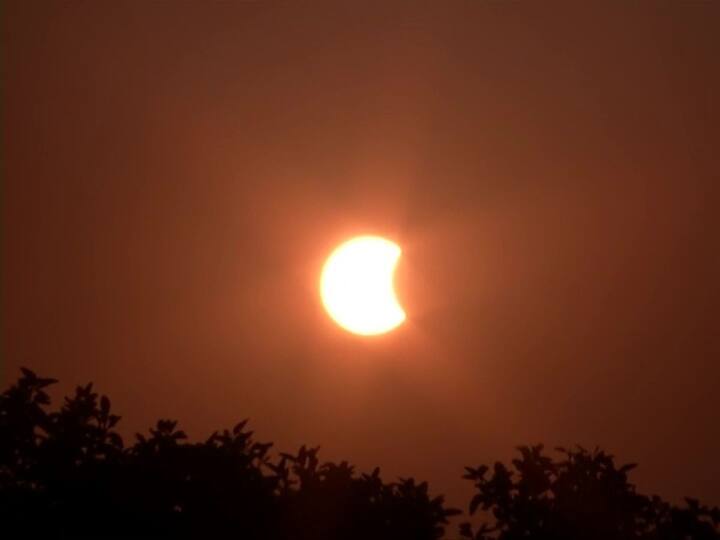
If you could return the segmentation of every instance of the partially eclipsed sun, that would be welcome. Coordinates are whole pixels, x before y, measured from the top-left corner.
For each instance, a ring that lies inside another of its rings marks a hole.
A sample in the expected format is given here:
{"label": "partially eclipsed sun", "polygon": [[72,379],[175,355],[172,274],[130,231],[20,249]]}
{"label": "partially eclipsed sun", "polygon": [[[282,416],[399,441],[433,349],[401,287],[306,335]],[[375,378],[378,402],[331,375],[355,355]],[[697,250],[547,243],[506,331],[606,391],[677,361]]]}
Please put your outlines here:
{"label": "partially eclipsed sun", "polygon": [[360,236],[347,241],[336,248],[328,258],[323,268],[320,283],[320,294],[325,308],[331,317],[343,328],[353,333],[363,335],[375,335],[385,333],[399,326],[407,316],[398,301],[393,286],[393,278],[395,269],[402,251],[398,245],[384,238],[375,236]]}

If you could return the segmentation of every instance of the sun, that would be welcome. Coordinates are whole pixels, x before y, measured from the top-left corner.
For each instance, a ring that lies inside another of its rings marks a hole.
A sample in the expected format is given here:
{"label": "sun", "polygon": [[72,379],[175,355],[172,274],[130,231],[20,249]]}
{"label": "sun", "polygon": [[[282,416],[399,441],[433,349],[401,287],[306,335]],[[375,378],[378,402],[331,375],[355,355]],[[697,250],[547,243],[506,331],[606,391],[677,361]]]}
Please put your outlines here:
{"label": "sun", "polygon": [[377,236],[358,236],[343,243],[332,252],[325,263],[320,277],[320,293],[323,304],[331,318],[344,329],[355,334],[367,336],[383,334],[399,326],[406,319],[406,315],[399,303],[393,287],[394,272],[402,252],[400,247],[390,240]]}

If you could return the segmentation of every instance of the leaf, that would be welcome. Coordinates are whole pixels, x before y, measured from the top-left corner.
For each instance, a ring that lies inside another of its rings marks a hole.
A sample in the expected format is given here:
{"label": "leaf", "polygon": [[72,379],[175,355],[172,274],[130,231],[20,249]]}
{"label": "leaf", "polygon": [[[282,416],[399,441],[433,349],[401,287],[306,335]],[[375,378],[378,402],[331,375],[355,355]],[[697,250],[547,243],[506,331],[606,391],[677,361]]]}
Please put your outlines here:
{"label": "leaf", "polygon": [[460,524],[460,536],[464,538],[472,539],[473,537],[473,532],[471,523],[467,522],[464,522]]}
{"label": "leaf", "polygon": [[246,419],[236,424],[232,430],[235,435],[239,434],[245,426],[248,423],[249,419]]}
{"label": "leaf", "polygon": [[123,441],[120,435],[116,433],[112,432],[108,434],[108,438],[111,444],[116,447],[122,449],[124,445],[123,446]]}
{"label": "leaf", "polygon": [[100,411],[103,417],[107,417],[108,414],[110,409],[110,401],[107,397],[103,395],[101,398],[100,403]]}
{"label": "leaf", "polygon": [[24,376],[24,377],[33,382],[38,379],[36,375],[33,371],[23,367],[20,368],[20,369]]}
{"label": "leaf", "polygon": [[39,388],[43,388],[50,385],[55,384],[59,381],[57,379],[49,378],[39,378],[36,383]]}
{"label": "leaf", "polygon": [[473,515],[476,511],[478,507],[481,503],[483,499],[483,497],[481,494],[477,494],[473,496],[469,505],[469,511],[470,515]]}
{"label": "leaf", "polygon": [[470,480],[474,480],[478,481],[482,480],[484,476],[488,470],[488,466],[482,465],[476,468],[468,467],[464,467],[467,472],[462,478]]}

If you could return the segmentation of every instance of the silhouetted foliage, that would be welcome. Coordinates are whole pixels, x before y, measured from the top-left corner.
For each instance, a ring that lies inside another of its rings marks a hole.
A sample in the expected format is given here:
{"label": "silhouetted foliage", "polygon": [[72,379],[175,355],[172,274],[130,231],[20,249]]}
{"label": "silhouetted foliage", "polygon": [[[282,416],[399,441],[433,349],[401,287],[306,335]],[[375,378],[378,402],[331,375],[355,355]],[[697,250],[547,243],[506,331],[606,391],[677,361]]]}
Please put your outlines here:
{"label": "silhouetted foliage", "polygon": [[[317,448],[301,447],[296,454],[270,455],[271,444],[256,442],[245,420],[232,429],[213,433],[205,442],[190,442],[174,421],[162,420],[128,447],[114,429],[121,417],[111,413],[111,400],[94,392],[91,384],[77,388],[74,396],[66,398],[59,411],[49,413],[46,387],[56,382],[23,369],[21,378],[0,396],[0,523],[6,537],[184,537],[211,538],[219,535],[268,540],[391,540],[431,540],[443,537],[448,518],[461,512],[445,507],[443,496],[432,497],[425,482],[417,483],[413,478],[384,483],[377,468],[369,474],[357,474],[349,463],[320,463]],[[474,482],[477,492],[468,505],[470,514],[485,513],[485,524],[474,530],[468,522],[460,525],[460,537],[477,540],[554,539],[604,539],[702,540],[720,538],[720,512],[689,498],[682,508],[636,493],[626,476],[635,465],[615,466],[613,457],[601,451],[559,449],[563,458],[556,461],[542,454],[542,447],[521,447],[511,469],[497,462],[490,473],[489,467],[467,468],[466,478]]]}
{"label": "silhouetted foliage", "polygon": [[268,455],[272,444],[255,442],[243,421],[230,431],[214,432],[205,442],[191,443],[173,420],[160,420],[148,435],[137,435],[135,443],[127,448],[114,429],[120,418],[112,413],[109,399],[94,392],[91,384],[78,387],[74,396],[66,399],[59,412],[48,412],[49,398],[44,389],[56,381],[39,377],[24,368],[22,377],[0,397],[0,519],[2,529],[13,536],[92,537],[113,536],[136,537],[181,536],[203,538],[222,534],[251,539],[436,539],[442,536],[449,517],[459,512],[445,507],[442,497],[430,497],[427,484],[408,479],[383,483],[377,468],[372,474],[357,474],[349,464],[319,463],[317,448],[301,447],[296,455],[284,453],[274,460]]}
{"label": "silhouetted foliage", "polygon": [[616,467],[612,456],[598,449],[589,451],[581,447],[574,449],[556,448],[562,455],[561,459],[553,460],[542,453],[542,445],[530,447],[519,447],[520,458],[512,460],[512,469],[498,462],[490,472],[488,467],[467,468],[465,478],[473,482],[477,491],[468,505],[471,516],[479,509],[490,514],[488,522],[474,531],[468,522],[461,525],[461,536],[476,540],[514,540],[522,538],[564,540],[578,539],[601,540],[651,539],[655,540],[720,539],[720,510],[707,508],[692,499],[686,499],[686,506],[681,508],[665,503],[660,498],[639,495],[626,476],[637,465],[631,464]]}

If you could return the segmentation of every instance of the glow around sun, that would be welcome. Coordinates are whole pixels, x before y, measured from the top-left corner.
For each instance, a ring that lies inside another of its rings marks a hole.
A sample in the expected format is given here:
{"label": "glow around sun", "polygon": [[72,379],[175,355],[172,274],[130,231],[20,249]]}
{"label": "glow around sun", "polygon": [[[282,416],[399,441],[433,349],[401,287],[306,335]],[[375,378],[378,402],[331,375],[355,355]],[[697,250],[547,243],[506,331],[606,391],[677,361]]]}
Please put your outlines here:
{"label": "glow around sun", "polygon": [[334,250],[328,258],[323,268],[320,281],[320,292],[323,305],[332,319],[343,328],[353,333],[368,336],[386,333],[400,325],[407,317],[398,301],[393,286],[394,272],[402,251],[398,245],[384,238],[376,236],[358,236],[342,244]]}

